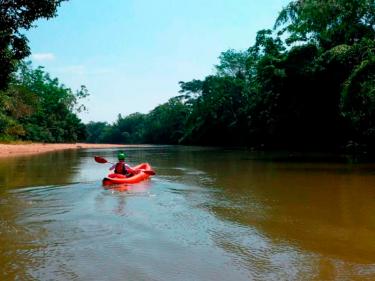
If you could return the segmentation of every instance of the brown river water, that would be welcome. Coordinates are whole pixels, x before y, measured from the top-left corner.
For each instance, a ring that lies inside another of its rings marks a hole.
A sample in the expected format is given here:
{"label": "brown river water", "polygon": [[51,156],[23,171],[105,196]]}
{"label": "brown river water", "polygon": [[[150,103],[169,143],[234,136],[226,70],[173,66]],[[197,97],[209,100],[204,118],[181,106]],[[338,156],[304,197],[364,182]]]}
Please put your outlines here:
{"label": "brown river water", "polygon": [[148,161],[158,173],[151,180],[132,186],[127,190],[106,190],[101,185],[101,179],[107,173],[108,165],[95,163],[92,156],[100,155],[114,161],[117,150],[85,150],[50,153],[42,155],[0,159],[0,280],[190,280],[375,280],[375,164],[351,162],[345,158],[312,155],[303,157],[284,153],[260,153],[212,148],[160,146],[141,148],[134,147],[127,150],[128,162],[133,165]]}

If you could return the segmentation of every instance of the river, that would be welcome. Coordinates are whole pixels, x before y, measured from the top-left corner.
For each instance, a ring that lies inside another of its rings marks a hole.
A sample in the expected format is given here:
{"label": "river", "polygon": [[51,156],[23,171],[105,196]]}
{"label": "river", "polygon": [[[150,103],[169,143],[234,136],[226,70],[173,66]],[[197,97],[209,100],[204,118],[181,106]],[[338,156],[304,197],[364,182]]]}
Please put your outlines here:
{"label": "river", "polygon": [[259,153],[227,149],[171,146],[151,146],[147,147],[133,147],[126,150],[129,164],[149,162],[158,174],[150,180],[133,186],[126,190],[103,189],[100,181],[107,172],[108,165],[95,163],[92,156],[99,155],[114,161],[117,151],[112,149],[66,151],[30,156],[0,159],[0,280],[176,280],[180,281],[219,280],[375,280],[375,163],[351,163],[347,158],[322,155],[292,155],[285,153]]}

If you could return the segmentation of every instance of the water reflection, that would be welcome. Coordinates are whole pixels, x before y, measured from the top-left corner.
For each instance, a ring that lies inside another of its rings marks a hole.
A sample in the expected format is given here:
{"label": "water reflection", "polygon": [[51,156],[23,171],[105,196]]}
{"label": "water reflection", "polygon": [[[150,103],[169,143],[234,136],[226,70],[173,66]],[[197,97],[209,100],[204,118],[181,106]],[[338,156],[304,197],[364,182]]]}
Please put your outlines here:
{"label": "water reflection", "polygon": [[75,168],[79,165],[80,157],[80,152],[76,151],[61,151],[54,153],[48,153],[37,155],[20,156],[16,157],[0,158],[0,192],[5,189],[17,187],[46,185],[51,184],[62,184],[70,182],[77,170]]}
{"label": "water reflection", "polygon": [[[181,154],[177,152],[178,160],[173,163],[160,165],[172,167],[183,162],[186,177],[188,170],[198,170],[203,175],[212,179],[211,183],[199,176],[184,181],[190,184],[195,181],[196,184],[218,189],[222,191],[212,194],[213,198],[204,206],[218,217],[230,222],[236,222],[244,226],[255,227],[273,243],[293,245],[297,251],[310,254],[316,258],[310,260],[320,277],[331,275],[326,272],[333,268],[336,275],[361,276],[365,278],[374,278],[375,248],[375,207],[373,203],[375,198],[375,164],[354,164],[338,162],[334,160],[322,163],[319,159],[309,162],[302,158],[291,161],[280,160],[277,156],[267,157],[235,151],[202,151],[192,149],[187,156],[180,160]],[[221,240],[216,243],[220,245],[231,245],[236,241],[229,237],[226,241]],[[252,244],[242,243],[239,250],[247,252]],[[357,269],[341,270],[348,268],[342,265],[357,265]],[[175,174],[177,181],[184,180],[184,175]],[[231,253],[235,247],[227,247]],[[255,261],[250,259],[249,266]],[[165,157],[161,161],[169,162]],[[169,169],[166,173],[174,172]]]}
{"label": "water reflection", "polygon": [[[213,206],[213,210],[231,221],[235,220],[247,225],[254,225],[261,229],[270,236],[279,239],[284,239],[290,243],[296,243],[310,251],[347,259],[354,262],[374,263],[375,251],[375,245],[372,238],[375,228],[375,220],[374,215],[375,207],[372,203],[375,197],[375,179],[373,175],[359,174],[337,174],[335,170],[328,169],[324,172],[312,173],[290,164],[272,164],[268,173],[264,174],[267,168],[260,164],[259,171],[255,167],[253,172],[247,170],[242,172],[243,176],[235,185],[226,183],[226,179],[237,176],[240,168],[235,174],[229,173],[229,177],[217,178],[224,187],[225,193],[219,201],[232,199],[235,211],[228,212],[219,205]],[[309,164],[305,164],[309,170],[314,167]],[[259,166],[257,162],[252,166]]]}
{"label": "water reflection", "polygon": [[[101,155],[109,160],[115,158],[117,150],[91,150],[60,153],[0,162],[1,181],[0,202],[0,254],[1,280],[91,280],[103,275],[109,280],[122,280],[125,276],[132,280],[353,280],[373,280],[375,276],[375,206],[375,166],[371,164],[355,164],[319,157],[311,161],[298,157],[289,162],[285,155],[252,153],[211,148],[167,147],[131,148],[127,151],[129,164],[150,162],[159,175],[142,184],[106,190],[101,185],[101,179],[107,172],[108,166],[95,163],[92,156]],[[59,172],[44,173],[52,163],[57,163]],[[15,178],[21,166],[24,171],[20,178]],[[34,186],[21,189],[16,186]]]}

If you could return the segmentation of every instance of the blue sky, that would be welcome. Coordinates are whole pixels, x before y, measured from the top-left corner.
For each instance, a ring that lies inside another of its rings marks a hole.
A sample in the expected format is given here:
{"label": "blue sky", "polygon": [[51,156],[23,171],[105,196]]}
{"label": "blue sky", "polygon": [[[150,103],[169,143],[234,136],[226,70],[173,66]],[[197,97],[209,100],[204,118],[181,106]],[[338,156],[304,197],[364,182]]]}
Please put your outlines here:
{"label": "blue sky", "polygon": [[257,30],[272,27],[279,11],[290,1],[286,0],[169,0],[71,0],[62,4],[58,11],[58,17],[37,22],[37,27],[27,32],[32,53],[31,59],[35,65],[43,65],[45,69],[67,86],[77,90],[81,84],[87,85],[91,97],[86,102],[90,111],[80,115],[84,122],[93,121],[115,121],[119,113],[125,115],[135,112],[147,113],[156,106],[165,102],[170,98],[178,94],[178,82],[199,79],[213,73],[213,69],[221,52],[230,49],[244,50],[253,44]]}

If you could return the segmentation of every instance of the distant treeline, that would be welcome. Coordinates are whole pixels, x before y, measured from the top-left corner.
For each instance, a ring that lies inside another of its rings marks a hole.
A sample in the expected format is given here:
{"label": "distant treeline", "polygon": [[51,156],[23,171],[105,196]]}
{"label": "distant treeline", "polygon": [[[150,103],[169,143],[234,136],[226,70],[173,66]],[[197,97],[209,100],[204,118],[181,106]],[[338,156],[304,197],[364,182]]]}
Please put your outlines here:
{"label": "distant treeline", "polygon": [[273,30],[262,30],[257,33],[255,44],[245,51],[228,50],[220,55],[215,74],[207,76],[205,79],[180,82],[180,95],[157,107],[147,114],[135,113],[125,117],[119,115],[118,120],[112,125],[102,122],[92,122],[87,125],[88,137],[89,142],[226,145],[241,145],[253,147],[307,149],[335,149],[345,147],[349,149],[375,150],[375,6],[373,0],[299,0],[292,2],[282,10],[277,19]]}

